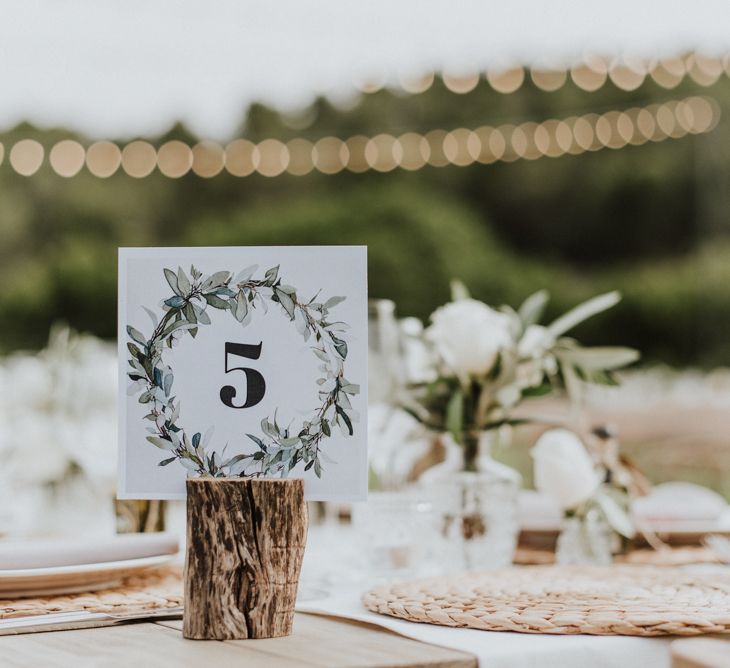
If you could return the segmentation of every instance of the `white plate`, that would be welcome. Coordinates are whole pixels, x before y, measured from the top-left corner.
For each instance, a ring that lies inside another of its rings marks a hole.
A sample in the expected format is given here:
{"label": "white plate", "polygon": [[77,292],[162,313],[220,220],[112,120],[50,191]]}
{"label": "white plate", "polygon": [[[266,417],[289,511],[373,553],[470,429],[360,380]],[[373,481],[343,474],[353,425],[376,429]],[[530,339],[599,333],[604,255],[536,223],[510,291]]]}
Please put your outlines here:
{"label": "white plate", "polygon": [[64,594],[97,590],[115,586],[126,576],[147,568],[169,563],[176,555],[164,555],[110,562],[29,569],[12,569],[0,570],[0,597],[8,599],[12,598]]}

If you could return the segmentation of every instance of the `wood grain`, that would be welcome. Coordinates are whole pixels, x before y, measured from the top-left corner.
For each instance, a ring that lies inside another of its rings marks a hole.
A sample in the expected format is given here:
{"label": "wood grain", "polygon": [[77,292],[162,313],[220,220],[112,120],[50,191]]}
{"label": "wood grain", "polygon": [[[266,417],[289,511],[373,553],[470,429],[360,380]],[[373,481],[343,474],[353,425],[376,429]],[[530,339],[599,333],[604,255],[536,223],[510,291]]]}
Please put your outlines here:
{"label": "wood grain", "polygon": [[95,668],[100,665],[106,668],[202,668],[222,668],[228,666],[265,666],[269,668],[477,668],[477,659],[472,655],[404,638],[388,631],[348,621],[298,613],[295,617],[293,635],[275,639],[216,642],[206,643],[182,639],[181,621],[130,624],[112,627],[0,637],[0,666],[11,668]]}
{"label": "wood grain", "polygon": [[185,589],[185,610],[183,634],[186,638],[224,640],[280,637],[291,633],[294,607],[306,540],[307,516],[302,479],[258,480],[238,478],[197,478],[187,480],[187,549],[184,581]]}
{"label": "wood grain", "polygon": [[[401,636],[394,632],[367,623],[305,613],[296,613],[293,632],[290,636],[281,638],[238,641],[228,641],[223,644],[234,646],[246,653],[241,655],[250,659],[255,666],[253,651],[267,660],[259,665],[282,668],[296,662],[303,667],[311,666],[337,668],[477,668],[477,658],[470,654],[429,644]],[[171,628],[181,628],[182,624],[179,620],[165,620],[158,623]]]}
{"label": "wood grain", "polygon": [[[241,655],[234,647],[225,643],[201,643],[184,641],[179,632],[149,623],[140,623],[121,626],[0,637],[0,664],[5,668],[98,668],[148,668],[205,667],[215,668],[238,665]],[[263,665],[263,660],[260,664],[253,661],[250,665]]]}

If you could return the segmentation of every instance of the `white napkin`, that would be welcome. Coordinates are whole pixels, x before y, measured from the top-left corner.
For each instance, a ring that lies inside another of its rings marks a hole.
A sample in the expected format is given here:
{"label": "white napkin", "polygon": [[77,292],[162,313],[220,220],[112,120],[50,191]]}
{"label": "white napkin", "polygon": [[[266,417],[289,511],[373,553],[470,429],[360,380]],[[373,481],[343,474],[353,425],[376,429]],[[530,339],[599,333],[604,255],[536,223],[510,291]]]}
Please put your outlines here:
{"label": "white napkin", "polygon": [[551,496],[532,490],[521,490],[518,497],[518,518],[520,526],[523,530],[536,531],[547,531],[560,529],[562,519],[562,512],[558,504]]}
{"label": "white napkin", "polygon": [[[715,530],[726,530],[730,525],[730,508],[723,497],[710,489],[692,483],[682,482],[669,482],[656,485],[648,496],[635,499],[632,504],[632,511],[637,524],[646,529],[658,530],[669,530],[688,527],[700,523],[705,528],[715,526]],[[547,530],[560,528],[562,513],[556,502],[551,497],[532,490],[522,490],[519,497],[519,512],[520,526],[525,530]]]}
{"label": "white napkin", "polygon": [[669,482],[655,486],[648,496],[636,499],[633,504],[633,510],[636,520],[643,525],[655,523],[697,521],[718,522],[727,509],[727,503],[723,497],[710,489],[692,483],[682,482]]}
{"label": "white napkin", "polygon": [[178,540],[174,534],[166,533],[147,533],[145,534],[126,534],[93,540],[86,539],[32,540],[8,540],[0,541],[0,570],[44,568],[122,561],[177,553],[179,549]]}

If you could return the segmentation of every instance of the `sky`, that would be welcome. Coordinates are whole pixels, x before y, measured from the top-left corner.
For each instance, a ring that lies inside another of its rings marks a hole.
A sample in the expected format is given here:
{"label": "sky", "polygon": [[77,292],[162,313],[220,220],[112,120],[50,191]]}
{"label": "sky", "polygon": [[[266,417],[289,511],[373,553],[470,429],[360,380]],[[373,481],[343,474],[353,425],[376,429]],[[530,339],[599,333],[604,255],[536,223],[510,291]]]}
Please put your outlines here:
{"label": "sky", "polygon": [[288,111],[303,108],[319,93],[344,102],[353,96],[357,80],[383,77],[390,80],[431,69],[453,71],[512,63],[570,64],[590,53],[655,57],[695,49],[714,54],[730,53],[730,4],[725,0],[593,0],[546,2],[542,0],[295,0],[206,0],[0,0],[0,132],[26,120],[43,127],[61,126],[81,131],[93,138],[124,138],[162,133],[176,120],[181,120],[202,137],[225,140],[239,127],[246,107],[257,100]]}

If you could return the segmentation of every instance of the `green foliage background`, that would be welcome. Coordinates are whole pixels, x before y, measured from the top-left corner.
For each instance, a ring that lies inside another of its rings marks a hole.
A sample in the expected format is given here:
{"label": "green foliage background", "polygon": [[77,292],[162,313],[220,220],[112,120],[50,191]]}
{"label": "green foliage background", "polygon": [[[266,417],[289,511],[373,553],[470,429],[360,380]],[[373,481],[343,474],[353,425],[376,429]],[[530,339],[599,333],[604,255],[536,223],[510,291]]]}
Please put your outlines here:
{"label": "green foliage background", "polygon": [[[479,299],[515,304],[537,288],[547,287],[554,296],[550,309],[553,315],[598,292],[618,287],[626,301],[612,312],[585,325],[577,333],[586,342],[638,346],[649,361],[712,366],[730,362],[730,262],[729,131],[724,120],[707,135],[551,159],[380,173],[235,178],[225,173],[208,180],[189,174],[175,181],[156,173],[138,181],[121,172],[103,180],[84,171],[69,180],[55,175],[46,163],[33,177],[18,176],[5,161],[0,168],[0,351],[43,346],[52,322],[63,319],[76,328],[112,338],[116,329],[116,248],[121,245],[368,244],[370,295],[395,299],[401,315],[426,316],[448,297],[448,279],[460,277]],[[365,135],[534,121],[643,105],[704,93],[716,99],[724,113],[730,105],[730,82],[725,78],[707,90],[688,82],[669,92],[649,82],[630,94],[608,84],[596,93],[584,93],[570,83],[555,93],[543,93],[529,84],[513,95],[498,95],[483,82],[469,95],[452,95],[439,81],[424,95],[406,96],[387,91],[364,97],[353,107],[340,110],[321,98],[295,120],[257,104],[248,110],[239,134],[250,139]],[[35,137],[48,149],[68,132],[21,126],[0,136],[6,150],[19,138]],[[173,137],[194,143],[197,139],[179,124],[163,136],[145,138],[157,145]]]}

